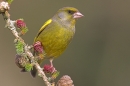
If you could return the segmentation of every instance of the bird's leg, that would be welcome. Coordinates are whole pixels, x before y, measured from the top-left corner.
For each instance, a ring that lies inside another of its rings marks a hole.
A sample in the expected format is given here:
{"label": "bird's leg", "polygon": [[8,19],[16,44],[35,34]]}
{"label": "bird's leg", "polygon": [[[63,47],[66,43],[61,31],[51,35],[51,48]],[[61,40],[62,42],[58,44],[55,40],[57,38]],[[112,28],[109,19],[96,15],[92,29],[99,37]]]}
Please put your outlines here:
{"label": "bird's leg", "polygon": [[50,64],[52,68],[53,66],[53,59],[50,59]]}
{"label": "bird's leg", "polygon": [[51,71],[53,74],[56,70],[54,66],[53,65],[53,59],[50,59],[50,63],[51,67],[49,68],[53,69]]}
{"label": "bird's leg", "polygon": [[51,58],[50,60],[49,58],[50,64],[44,65],[43,70],[45,73],[49,73],[52,74],[57,71],[53,65],[52,61],[53,63],[53,59]]}

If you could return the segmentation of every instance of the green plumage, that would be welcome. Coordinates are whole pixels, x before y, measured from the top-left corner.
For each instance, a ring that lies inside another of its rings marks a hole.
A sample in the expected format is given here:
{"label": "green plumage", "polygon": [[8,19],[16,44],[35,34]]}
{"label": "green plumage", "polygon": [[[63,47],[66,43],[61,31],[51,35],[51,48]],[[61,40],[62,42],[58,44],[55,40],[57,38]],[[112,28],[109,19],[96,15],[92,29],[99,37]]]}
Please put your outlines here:
{"label": "green plumage", "polygon": [[73,27],[67,28],[59,23],[59,21],[53,20],[52,21],[49,25],[48,24],[45,28],[45,29],[42,30],[35,40],[36,41],[34,42],[39,41],[42,43],[44,50],[46,54],[46,57],[50,58],[57,57],[62,54],[62,53],[66,48],[72,38],[74,34],[75,28]]}
{"label": "green plumage", "polygon": [[[75,8],[71,7],[65,7],[63,8],[58,10],[56,14],[43,25],[39,31],[34,41],[34,43],[38,41],[40,41],[42,43],[43,49],[45,53],[45,57],[44,58],[52,59],[57,57],[61,55],[65,50],[73,37],[75,32],[75,25],[76,21],[74,14],[75,13],[79,11]],[[35,77],[36,73],[36,69],[34,68],[35,69],[31,71],[33,72],[31,72],[34,77]],[[42,59],[38,61],[39,63],[39,64],[43,61]]]}

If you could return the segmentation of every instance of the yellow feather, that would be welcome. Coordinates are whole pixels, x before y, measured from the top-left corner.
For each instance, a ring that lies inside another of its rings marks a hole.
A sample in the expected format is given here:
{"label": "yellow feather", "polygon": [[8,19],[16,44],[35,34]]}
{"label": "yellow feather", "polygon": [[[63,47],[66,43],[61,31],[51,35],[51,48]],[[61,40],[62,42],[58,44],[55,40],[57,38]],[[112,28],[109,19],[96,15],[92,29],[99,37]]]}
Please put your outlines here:
{"label": "yellow feather", "polygon": [[40,29],[37,35],[34,40],[34,43],[35,41],[38,36],[45,28],[46,27],[52,22],[52,19],[48,19],[50,20],[46,21]]}
{"label": "yellow feather", "polygon": [[50,18],[49,20],[45,22],[45,23],[41,28],[38,33],[39,33],[43,30],[44,30],[45,27],[49,25],[52,21]]}

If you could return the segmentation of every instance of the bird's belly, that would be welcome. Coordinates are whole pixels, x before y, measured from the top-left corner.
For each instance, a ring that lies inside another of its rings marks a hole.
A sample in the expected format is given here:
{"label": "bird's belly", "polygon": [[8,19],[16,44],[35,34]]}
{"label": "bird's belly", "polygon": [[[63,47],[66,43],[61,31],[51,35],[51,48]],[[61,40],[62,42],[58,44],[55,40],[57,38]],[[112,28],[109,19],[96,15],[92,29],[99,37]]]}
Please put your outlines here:
{"label": "bird's belly", "polygon": [[54,58],[59,56],[63,53],[67,46],[70,42],[70,40],[71,40],[73,36],[73,32],[71,31],[65,31],[59,30],[61,31],[58,31],[54,33],[50,33],[46,34],[43,36],[41,37],[43,38],[41,38],[44,51],[45,51],[46,57],[54,57]]}

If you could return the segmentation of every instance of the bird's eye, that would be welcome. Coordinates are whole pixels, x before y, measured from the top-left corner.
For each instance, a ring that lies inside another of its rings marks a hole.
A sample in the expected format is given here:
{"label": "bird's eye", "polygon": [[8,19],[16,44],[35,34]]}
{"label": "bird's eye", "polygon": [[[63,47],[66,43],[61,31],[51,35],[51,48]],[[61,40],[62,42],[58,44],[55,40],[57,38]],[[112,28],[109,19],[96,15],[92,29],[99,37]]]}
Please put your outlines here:
{"label": "bird's eye", "polygon": [[68,10],[69,15],[70,14],[73,14],[74,12],[70,10]]}

